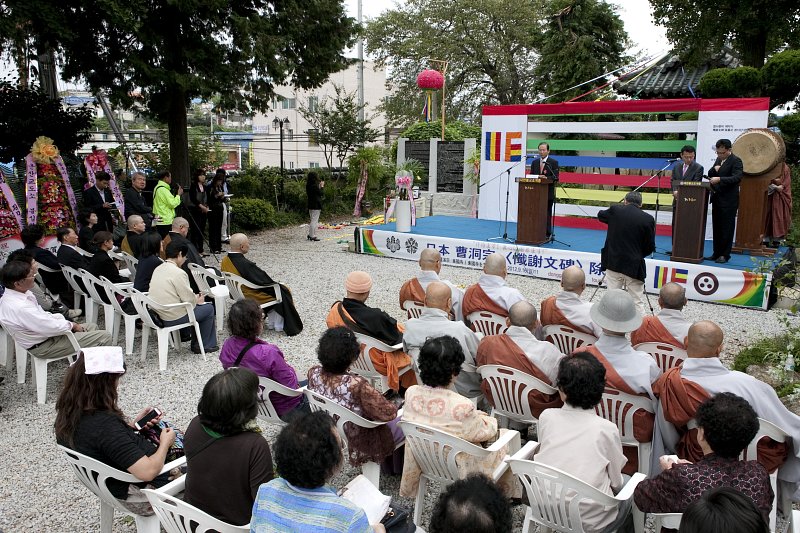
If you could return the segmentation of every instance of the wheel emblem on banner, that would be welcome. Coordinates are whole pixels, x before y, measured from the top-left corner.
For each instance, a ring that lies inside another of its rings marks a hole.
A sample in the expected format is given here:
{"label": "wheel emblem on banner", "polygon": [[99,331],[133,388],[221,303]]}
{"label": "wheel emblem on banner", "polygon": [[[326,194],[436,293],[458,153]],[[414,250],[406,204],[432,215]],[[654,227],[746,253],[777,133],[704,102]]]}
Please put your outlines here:
{"label": "wheel emblem on banner", "polygon": [[406,249],[409,254],[413,254],[417,252],[418,246],[417,242],[414,238],[410,238],[406,240],[405,245]]}
{"label": "wheel emblem on banner", "polygon": [[719,287],[719,283],[718,279],[714,274],[707,272],[703,272],[695,277],[694,282],[695,291],[704,296],[708,296],[716,292]]}

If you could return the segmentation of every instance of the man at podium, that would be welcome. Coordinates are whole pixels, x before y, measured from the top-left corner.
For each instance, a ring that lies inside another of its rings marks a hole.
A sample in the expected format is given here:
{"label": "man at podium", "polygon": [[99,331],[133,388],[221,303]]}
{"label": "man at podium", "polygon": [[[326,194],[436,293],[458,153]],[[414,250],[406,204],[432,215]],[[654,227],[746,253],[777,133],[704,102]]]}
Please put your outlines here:
{"label": "man at podium", "polygon": [[672,225],[672,235],[674,240],[675,227],[676,201],[678,193],[678,187],[681,182],[694,181],[702,181],[704,167],[695,161],[696,151],[694,147],[690,145],[686,145],[682,147],[680,154],[680,159],[675,165],[672,170],[671,185],[671,190],[673,195],[672,214],[673,212]]}
{"label": "man at podium", "polygon": [[[559,177],[559,166],[558,161],[550,156],[550,150],[549,143],[545,142],[541,142],[538,147],[539,157],[531,162],[530,171],[530,175],[537,175],[542,178],[552,179],[556,183]],[[555,200],[555,183],[550,183],[548,187],[548,208],[547,231],[547,240],[551,239],[552,235],[552,223],[553,211]]]}

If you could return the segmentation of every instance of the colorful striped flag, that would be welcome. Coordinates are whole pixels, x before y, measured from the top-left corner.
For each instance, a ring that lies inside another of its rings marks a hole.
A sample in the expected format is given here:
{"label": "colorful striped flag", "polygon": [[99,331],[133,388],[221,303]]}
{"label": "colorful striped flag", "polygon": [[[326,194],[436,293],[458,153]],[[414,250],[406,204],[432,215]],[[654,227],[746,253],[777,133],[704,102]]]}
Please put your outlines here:
{"label": "colorful striped flag", "polygon": [[486,132],[485,143],[485,159],[488,161],[501,161],[502,132]]}
{"label": "colorful striped flag", "polygon": [[[688,279],[688,270],[684,269],[656,266],[655,271],[654,282],[653,287],[658,289],[668,282],[672,282],[686,284]],[[670,270],[672,271],[670,276]]]}
{"label": "colorful striped flag", "polygon": [[522,136],[522,132],[506,132],[505,155],[505,161],[512,162],[517,162],[521,160],[522,148],[521,140]]}

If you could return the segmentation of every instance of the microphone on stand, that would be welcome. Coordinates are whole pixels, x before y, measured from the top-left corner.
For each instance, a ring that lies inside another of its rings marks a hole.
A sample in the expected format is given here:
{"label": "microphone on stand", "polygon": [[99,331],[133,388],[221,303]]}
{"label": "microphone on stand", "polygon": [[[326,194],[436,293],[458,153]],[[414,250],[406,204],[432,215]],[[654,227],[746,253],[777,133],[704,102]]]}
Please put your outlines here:
{"label": "microphone on stand", "polygon": [[676,162],[681,160],[681,158],[673,158],[671,159],[667,159],[664,161],[668,162],[673,163],[671,162]]}

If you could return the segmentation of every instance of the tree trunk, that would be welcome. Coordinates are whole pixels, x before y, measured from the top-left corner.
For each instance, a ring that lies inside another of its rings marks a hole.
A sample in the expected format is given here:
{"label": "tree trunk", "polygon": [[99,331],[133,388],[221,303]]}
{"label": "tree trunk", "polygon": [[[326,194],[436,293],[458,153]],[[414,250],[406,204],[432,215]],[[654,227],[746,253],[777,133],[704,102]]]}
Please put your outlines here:
{"label": "tree trunk", "polygon": [[750,33],[741,36],[740,41],[742,44],[740,50],[742,57],[743,66],[746,66],[760,69],[765,63],[767,36],[767,29],[762,29],[755,33]]}
{"label": "tree trunk", "polygon": [[178,87],[172,87],[170,94],[167,120],[170,152],[170,169],[174,183],[183,185],[188,189],[191,171],[189,161],[189,156],[187,126],[187,115],[185,91]]}

